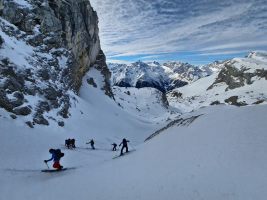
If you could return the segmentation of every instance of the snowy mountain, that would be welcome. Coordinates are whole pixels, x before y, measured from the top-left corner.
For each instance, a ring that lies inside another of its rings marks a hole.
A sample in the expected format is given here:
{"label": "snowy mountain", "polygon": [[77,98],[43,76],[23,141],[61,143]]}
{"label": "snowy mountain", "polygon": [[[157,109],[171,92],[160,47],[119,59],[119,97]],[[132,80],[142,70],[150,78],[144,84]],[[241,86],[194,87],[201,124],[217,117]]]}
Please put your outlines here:
{"label": "snowy mountain", "polygon": [[221,70],[223,67],[223,65],[224,61],[214,61],[216,62],[212,62],[212,63],[200,66],[200,69],[204,71],[209,75],[210,75]]}
{"label": "snowy mountain", "polygon": [[166,70],[164,71],[168,74],[171,79],[182,80],[186,82],[191,83],[199,79],[200,78],[208,76],[213,73],[210,71],[210,67],[207,71],[206,68],[201,68],[197,66],[192,65],[188,63],[176,62],[167,62],[169,63],[165,63],[161,66]]}
{"label": "snowy mountain", "polygon": [[[126,199],[131,200],[193,199],[218,200],[265,200],[267,195],[266,127],[267,99],[267,52],[252,52],[245,58],[237,58],[222,62],[215,62],[206,66],[196,67],[186,63],[170,62],[165,64],[136,62],[130,65],[110,65],[112,76],[107,66],[98,35],[98,17],[88,1],[80,0],[0,0],[0,178],[0,200],[59,200],[85,200],[89,199],[110,200]],[[44,161],[50,158],[49,148],[61,149],[64,155],[60,162],[67,170],[44,174],[41,170],[53,167],[51,162],[46,165]],[[120,144],[123,138],[127,138],[130,152],[120,157],[120,151],[111,151],[113,142]],[[76,138],[76,149],[67,149],[64,145],[66,138]],[[95,142],[95,150],[91,149],[86,143],[93,138]],[[110,76],[114,85],[110,87]]]}
{"label": "snowy mountain", "polygon": [[156,62],[149,63],[137,62],[130,65],[122,64],[109,64],[110,69],[111,67],[113,84],[120,87],[155,88],[164,93],[167,91],[166,101],[170,108],[175,108],[182,112],[188,112],[201,107],[218,104],[228,104],[240,106],[265,103],[267,98],[266,74],[267,62],[267,52],[253,52],[244,58],[236,58],[229,60],[219,62],[217,61],[201,67],[196,67],[189,64],[177,62],[169,62],[162,65]]}
{"label": "snowy mountain", "polygon": [[236,58],[219,64],[222,69],[208,77],[203,78],[191,84],[181,88],[170,91],[167,95],[168,100],[170,105],[179,109],[183,112],[186,111],[190,111],[205,106],[219,104],[229,104],[239,106],[267,103],[267,52],[254,52],[249,54],[246,58]]}
{"label": "snowy mountain", "polygon": [[[0,109],[3,110],[3,116],[7,116],[15,121],[24,122],[26,126],[33,128],[37,125],[44,125],[48,126],[55,123],[62,127],[69,123],[69,119],[74,115],[72,107],[76,107],[80,103],[78,99],[81,99],[81,86],[89,85],[105,95],[98,98],[111,98],[113,106],[120,110],[124,109],[130,116],[143,119],[154,117],[159,118],[164,122],[169,116],[169,111],[167,108],[166,96],[160,92],[149,89],[137,90],[131,90],[131,95],[125,96],[126,90],[118,89],[115,88],[113,92],[110,86],[110,78],[111,74],[107,67],[105,60],[105,56],[100,47],[100,42],[98,34],[98,19],[95,12],[87,1],[48,1],[44,0],[36,1],[25,0],[19,1],[12,1],[0,0],[0,50]],[[159,109],[154,109],[155,112],[147,112],[147,110],[155,106]],[[147,98],[147,102],[141,101],[142,98]],[[93,71],[96,77],[90,75]],[[101,76],[94,71],[99,71]],[[90,103],[94,104],[90,98]],[[85,81],[83,77],[87,77]]]}
{"label": "snowy mountain", "polygon": [[110,73],[105,62],[105,56],[100,47],[100,42],[98,34],[98,19],[96,13],[90,5],[89,1],[78,1],[72,0],[68,1],[24,0],[0,0],[0,107],[9,112],[12,118],[23,117],[28,126],[32,127],[36,124],[49,125],[52,121],[56,121],[59,126],[63,126],[66,119],[71,116],[70,109],[72,103],[79,91],[83,77],[90,68],[97,68],[103,75],[105,83],[102,89],[112,98],[112,93],[109,84]]}
{"label": "snowy mountain", "polygon": [[181,87],[198,79],[209,75],[212,73],[210,69],[204,68],[202,69],[198,67],[191,65],[187,63],[175,62],[170,62],[162,64],[155,62],[144,63],[144,62],[139,61],[129,65],[125,64],[116,64],[112,63],[108,64],[110,69],[112,73],[112,81],[113,85],[121,87],[134,87],[138,88],[149,87],[155,88],[163,92],[171,90],[175,88]]}

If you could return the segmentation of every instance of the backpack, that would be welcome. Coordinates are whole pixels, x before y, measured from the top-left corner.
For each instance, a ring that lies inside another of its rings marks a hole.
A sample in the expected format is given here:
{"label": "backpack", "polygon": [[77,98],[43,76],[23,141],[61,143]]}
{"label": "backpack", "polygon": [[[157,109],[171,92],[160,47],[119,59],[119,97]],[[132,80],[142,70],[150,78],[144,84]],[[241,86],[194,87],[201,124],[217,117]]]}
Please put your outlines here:
{"label": "backpack", "polygon": [[57,149],[56,148],[55,153],[58,158],[62,158],[64,156],[64,152],[63,154],[60,149]]}

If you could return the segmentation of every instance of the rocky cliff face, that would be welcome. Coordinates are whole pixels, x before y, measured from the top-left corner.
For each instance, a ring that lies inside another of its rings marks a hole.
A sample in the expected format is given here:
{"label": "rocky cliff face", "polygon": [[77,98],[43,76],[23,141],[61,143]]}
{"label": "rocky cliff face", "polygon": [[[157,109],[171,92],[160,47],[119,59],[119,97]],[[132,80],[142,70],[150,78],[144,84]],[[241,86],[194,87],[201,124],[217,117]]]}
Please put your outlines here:
{"label": "rocky cliff face", "polygon": [[17,115],[32,115],[34,118],[26,123],[31,126],[35,123],[49,125],[44,113],[57,109],[58,122],[62,125],[62,118],[67,118],[70,114],[68,110],[71,105],[70,100],[70,91],[74,91],[77,95],[82,82],[83,77],[90,67],[94,67],[102,73],[105,79],[105,85],[103,89],[107,95],[112,97],[112,93],[109,84],[110,73],[105,62],[105,56],[101,50],[98,32],[98,17],[88,1],[78,0],[0,0],[0,98],[0,106],[10,112]]}

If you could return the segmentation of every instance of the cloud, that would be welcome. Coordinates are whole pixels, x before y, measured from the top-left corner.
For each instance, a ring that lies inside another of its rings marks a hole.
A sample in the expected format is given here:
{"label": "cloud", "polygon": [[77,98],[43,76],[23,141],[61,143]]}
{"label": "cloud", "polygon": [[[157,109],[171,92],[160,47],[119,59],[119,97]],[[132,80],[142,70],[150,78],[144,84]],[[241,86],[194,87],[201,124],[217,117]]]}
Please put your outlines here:
{"label": "cloud", "polygon": [[203,54],[219,54],[219,52],[242,52],[257,49],[265,49],[267,41],[267,0],[257,0],[253,1],[247,0],[230,0],[226,1],[218,0],[186,0],[115,0],[89,0],[98,13],[99,19],[101,45],[108,57],[113,56],[142,55],[153,56],[153,54],[162,54],[178,52],[178,51],[195,52],[199,51]]}
{"label": "cloud", "polygon": [[110,59],[109,58],[108,63],[115,63],[118,64],[116,63],[121,64],[130,64],[133,62],[129,61],[121,60]]}

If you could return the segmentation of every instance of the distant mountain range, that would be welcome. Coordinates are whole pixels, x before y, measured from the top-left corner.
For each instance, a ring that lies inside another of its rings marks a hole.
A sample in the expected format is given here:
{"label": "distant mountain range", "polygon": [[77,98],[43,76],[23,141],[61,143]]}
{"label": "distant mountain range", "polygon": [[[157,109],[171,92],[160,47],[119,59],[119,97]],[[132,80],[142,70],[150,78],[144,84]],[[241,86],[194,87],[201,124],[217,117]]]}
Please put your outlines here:
{"label": "distant mountain range", "polygon": [[219,62],[215,62],[211,64],[199,67],[192,65],[188,63],[176,62],[169,62],[161,64],[157,62],[149,62],[147,63],[139,61],[131,64],[116,64],[112,63],[108,64],[110,69],[112,72],[112,78],[111,80],[113,85],[123,87],[134,87],[138,88],[149,87],[155,88],[163,92],[169,91],[186,85],[195,81],[199,79],[210,75],[214,72],[219,71],[221,66]]}
{"label": "distant mountain range", "polygon": [[[256,104],[265,104],[267,101],[267,52],[253,52],[248,54],[245,58],[236,58],[220,62],[216,62],[200,67],[194,66],[187,63],[175,62],[171,62],[160,64],[157,62],[145,63],[140,61],[129,65],[123,64],[108,64],[113,73],[112,78],[113,85],[118,87],[147,88],[155,88],[161,91],[165,100],[165,104],[182,112],[188,112],[201,108],[199,107],[221,104],[227,104],[241,106]],[[130,93],[134,93],[132,89]]]}

